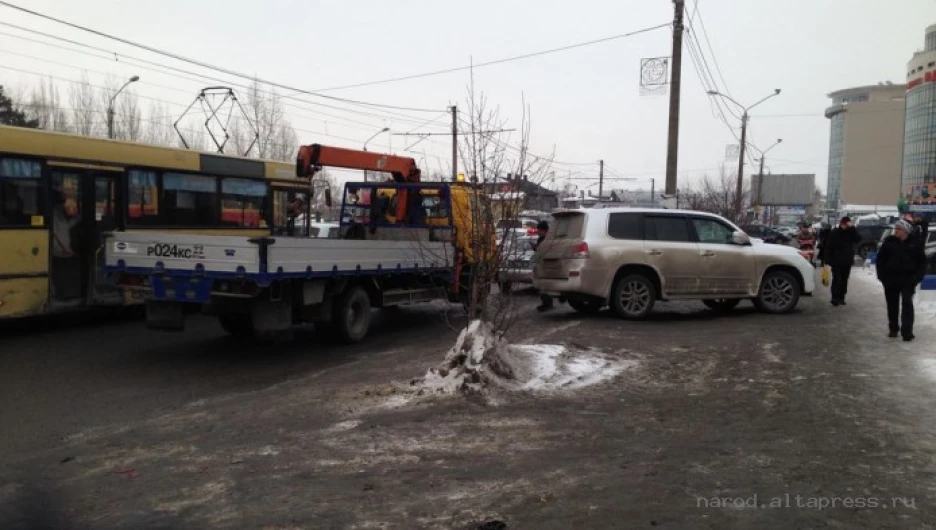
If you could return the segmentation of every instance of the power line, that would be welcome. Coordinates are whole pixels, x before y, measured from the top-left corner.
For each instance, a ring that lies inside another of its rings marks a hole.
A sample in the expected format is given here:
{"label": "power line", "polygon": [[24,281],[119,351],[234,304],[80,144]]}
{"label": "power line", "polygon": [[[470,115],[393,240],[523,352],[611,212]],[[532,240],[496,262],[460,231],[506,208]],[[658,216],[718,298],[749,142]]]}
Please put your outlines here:
{"label": "power line", "polygon": [[428,109],[380,104],[326,95],[249,75],[178,54],[160,49],[67,21],[13,4],[5,1],[0,0],[0,5],[86,32],[150,52],[204,68],[246,79],[254,79],[265,84],[297,93],[339,101],[346,103],[371,107],[420,112],[439,112],[440,109]]}
{"label": "power line", "polygon": [[373,81],[337,86],[315,90],[321,92],[347,89],[415,79],[446,74],[480,68],[544,55],[602,43],[625,38],[671,26],[671,23],[667,23],[641,29],[630,32],[560,47],[479,63],[422,73]]}
{"label": "power line", "polygon": [[722,85],[727,92],[729,90],[727,83],[723,75],[718,62],[710,41],[700,12],[698,6],[698,1],[695,2],[694,9],[694,14],[702,29],[702,33],[714,63],[717,72],[722,82]]}
{"label": "power line", "polygon": [[[196,83],[202,83],[202,79],[244,89],[251,90],[278,98],[284,97],[274,91],[264,89],[258,86],[250,86],[225,79],[211,76],[127,55],[63,37],[0,21],[0,25],[6,26],[37,35],[112,55],[113,59],[85,51],[58,45],[22,36],[4,33],[9,36],[105,60],[125,64]],[[381,110],[382,114],[376,114],[374,110],[369,111],[340,107],[293,97],[292,100],[320,107],[382,119],[415,123],[422,123],[422,118]],[[293,103],[283,102],[286,106],[340,119],[354,121],[346,117],[339,117]]]}

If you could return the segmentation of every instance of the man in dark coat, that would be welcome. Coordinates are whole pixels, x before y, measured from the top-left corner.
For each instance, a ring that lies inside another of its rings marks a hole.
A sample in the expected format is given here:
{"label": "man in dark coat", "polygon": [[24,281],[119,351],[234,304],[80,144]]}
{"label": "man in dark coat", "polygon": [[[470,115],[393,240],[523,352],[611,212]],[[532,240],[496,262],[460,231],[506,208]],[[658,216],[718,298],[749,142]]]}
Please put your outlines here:
{"label": "man in dark coat", "polygon": [[841,219],[838,226],[830,231],[826,238],[822,254],[824,263],[830,266],[832,275],[831,292],[831,302],[833,306],[845,305],[845,299],[850,273],[854,264],[855,246],[861,240],[860,236],[852,225],[850,218],[846,216]]}
{"label": "man in dark coat", "polygon": [[896,338],[900,333],[905,341],[911,341],[915,338],[913,333],[914,315],[913,298],[916,286],[921,282],[925,272],[926,262],[923,244],[912,238],[913,226],[904,219],[896,223],[894,234],[885,238],[878,252],[877,261],[877,278],[882,282],[885,292],[889,329],[889,337]]}

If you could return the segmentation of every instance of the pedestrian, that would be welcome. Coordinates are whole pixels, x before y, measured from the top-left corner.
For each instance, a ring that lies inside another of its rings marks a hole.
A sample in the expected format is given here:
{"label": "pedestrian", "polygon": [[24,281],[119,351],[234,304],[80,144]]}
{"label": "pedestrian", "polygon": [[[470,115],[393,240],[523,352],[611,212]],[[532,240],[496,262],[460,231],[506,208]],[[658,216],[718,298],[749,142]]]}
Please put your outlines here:
{"label": "pedestrian", "polygon": [[855,245],[860,241],[860,237],[856,230],[853,226],[850,217],[846,216],[841,218],[839,225],[826,236],[823,254],[824,264],[830,265],[832,274],[831,291],[831,302],[833,306],[846,305],[845,299],[847,292],[848,282],[851,270],[854,265]]}
{"label": "pedestrian", "polygon": [[[534,252],[538,251],[541,245],[548,235],[549,225],[547,221],[541,219],[536,226],[537,237],[538,236],[536,241],[533,245]],[[542,294],[540,295],[541,303],[537,308],[538,311],[543,312],[553,309],[554,305],[552,297]]]}
{"label": "pedestrian", "polygon": [[884,287],[889,329],[889,337],[894,338],[901,334],[904,341],[911,341],[915,338],[913,332],[914,316],[913,298],[916,286],[922,281],[926,266],[926,259],[923,245],[911,238],[914,227],[904,219],[896,223],[894,234],[885,238],[878,252],[877,261],[877,277]]}

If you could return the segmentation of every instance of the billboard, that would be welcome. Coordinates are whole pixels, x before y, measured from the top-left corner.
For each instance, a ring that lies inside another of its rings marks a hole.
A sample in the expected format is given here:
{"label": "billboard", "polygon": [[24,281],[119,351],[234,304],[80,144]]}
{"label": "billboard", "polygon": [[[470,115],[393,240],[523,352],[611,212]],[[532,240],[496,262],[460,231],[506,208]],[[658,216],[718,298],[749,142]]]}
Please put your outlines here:
{"label": "billboard", "polygon": [[767,206],[803,206],[812,204],[815,190],[815,174],[768,174],[764,175],[752,175],[752,203]]}
{"label": "billboard", "polygon": [[904,186],[904,199],[908,207],[910,212],[931,212],[936,211],[936,183],[925,183],[923,184]]}

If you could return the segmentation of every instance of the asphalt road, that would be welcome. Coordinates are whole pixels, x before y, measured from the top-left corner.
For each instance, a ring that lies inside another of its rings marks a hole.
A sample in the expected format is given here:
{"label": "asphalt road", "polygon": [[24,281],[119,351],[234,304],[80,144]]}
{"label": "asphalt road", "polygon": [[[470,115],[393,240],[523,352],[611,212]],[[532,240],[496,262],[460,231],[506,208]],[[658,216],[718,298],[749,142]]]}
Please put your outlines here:
{"label": "asphalt road", "polygon": [[232,341],[210,322],[178,336],[147,332],[134,322],[109,322],[39,331],[13,331],[0,346],[0,508],[7,517],[31,511],[67,528],[563,528],[934,528],[936,499],[936,392],[929,371],[936,328],[918,326],[918,342],[909,345],[884,338],[883,302],[872,283],[855,278],[847,307],[833,308],[822,298],[805,300],[797,312],[780,317],[756,313],[747,302],[730,315],[717,314],[697,304],[666,304],[647,322],[624,323],[608,315],[582,317],[561,306],[547,315],[532,312],[533,298],[524,299],[523,318],[510,331],[513,341],[592,347],[637,364],[610,383],[562,394],[498,393],[440,398],[407,396],[399,390],[442,358],[460,323],[446,323],[434,309],[403,310],[385,314],[371,341],[351,348],[323,344],[309,331],[288,344],[264,347]]}

